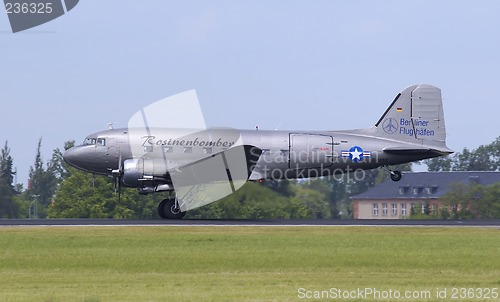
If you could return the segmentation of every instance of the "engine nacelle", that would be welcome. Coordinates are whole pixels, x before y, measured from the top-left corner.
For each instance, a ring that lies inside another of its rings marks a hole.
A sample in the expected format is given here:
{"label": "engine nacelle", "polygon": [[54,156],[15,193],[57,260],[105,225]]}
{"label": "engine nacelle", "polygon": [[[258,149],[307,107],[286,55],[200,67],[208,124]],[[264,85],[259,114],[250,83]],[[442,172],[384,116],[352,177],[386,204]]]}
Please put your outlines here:
{"label": "engine nacelle", "polygon": [[143,187],[145,181],[164,181],[167,173],[166,166],[163,160],[159,160],[139,158],[140,159],[129,159],[124,161],[123,168],[123,182],[126,186],[133,187]]}

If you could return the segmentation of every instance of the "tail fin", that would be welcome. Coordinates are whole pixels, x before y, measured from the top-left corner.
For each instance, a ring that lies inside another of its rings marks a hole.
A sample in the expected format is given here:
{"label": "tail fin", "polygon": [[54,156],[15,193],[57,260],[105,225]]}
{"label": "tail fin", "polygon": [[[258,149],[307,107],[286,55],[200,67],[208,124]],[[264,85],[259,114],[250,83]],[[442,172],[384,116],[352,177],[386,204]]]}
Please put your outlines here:
{"label": "tail fin", "polygon": [[446,146],[446,133],[442,101],[441,92],[439,88],[429,85],[422,84],[410,86],[397,95],[395,99],[376,124],[376,135],[381,137],[420,144],[424,146],[432,147],[442,151],[449,150]]}

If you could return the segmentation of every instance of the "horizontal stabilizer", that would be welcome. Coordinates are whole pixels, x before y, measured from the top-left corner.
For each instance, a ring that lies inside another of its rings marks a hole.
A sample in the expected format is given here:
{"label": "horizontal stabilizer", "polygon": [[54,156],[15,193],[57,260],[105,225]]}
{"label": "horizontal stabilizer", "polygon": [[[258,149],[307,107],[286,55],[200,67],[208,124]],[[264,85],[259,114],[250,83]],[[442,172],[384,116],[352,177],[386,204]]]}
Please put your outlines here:
{"label": "horizontal stabilizer", "polygon": [[437,150],[438,149],[426,148],[421,148],[415,147],[417,148],[395,147],[389,147],[383,149],[384,152],[389,154],[402,155],[426,154],[431,154],[436,156],[440,156],[449,154],[453,153],[453,151],[449,149]]}

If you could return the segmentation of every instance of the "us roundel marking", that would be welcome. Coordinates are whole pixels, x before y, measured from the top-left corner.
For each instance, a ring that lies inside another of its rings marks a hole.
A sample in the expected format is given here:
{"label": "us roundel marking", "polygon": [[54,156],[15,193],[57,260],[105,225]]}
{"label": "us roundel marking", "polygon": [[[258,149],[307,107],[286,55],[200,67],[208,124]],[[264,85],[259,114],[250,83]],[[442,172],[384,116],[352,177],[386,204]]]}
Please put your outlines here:
{"label": "us roundel marking", "polygon": [[373,155],[371,151],[364,151],[361,147],[357,146],[352,146],[348,151],[346,150],[341,151],[342,158],[343,157],[349,157],[351,161],[356,162],[363,160],[363,158],[369,158]]}

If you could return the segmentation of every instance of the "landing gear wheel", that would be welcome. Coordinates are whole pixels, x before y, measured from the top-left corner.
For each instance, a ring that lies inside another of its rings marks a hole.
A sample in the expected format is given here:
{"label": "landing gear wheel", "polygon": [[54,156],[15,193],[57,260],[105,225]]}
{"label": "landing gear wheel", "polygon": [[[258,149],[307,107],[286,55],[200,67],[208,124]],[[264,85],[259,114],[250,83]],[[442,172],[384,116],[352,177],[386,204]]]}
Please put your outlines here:
{"label": "landing gear wheel", "polygon": [[175,198],[168,198],[161,201],[158,206],[158,212],[159,216],[165,219],[181,219],[185,216],[186,212],[181,212],[181,210],[178,204],[176,203]]}
{"label": "landing gear wheel", "polygon": [[399,171],[392,171],[390,175],[391,179],[396,182],[400,180],[401,180],[402,176],[402,173]]}

